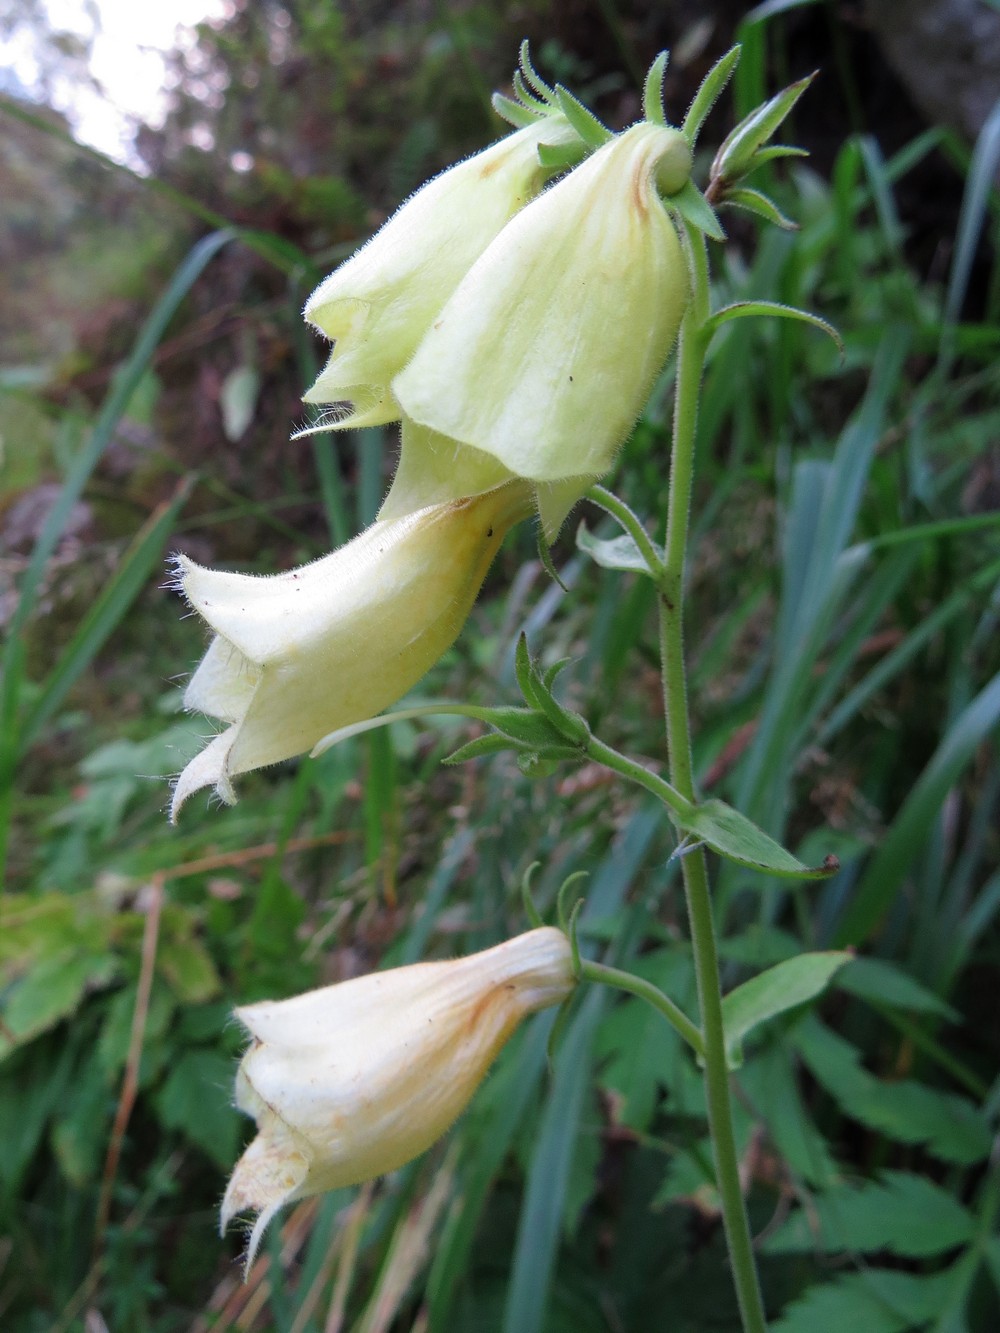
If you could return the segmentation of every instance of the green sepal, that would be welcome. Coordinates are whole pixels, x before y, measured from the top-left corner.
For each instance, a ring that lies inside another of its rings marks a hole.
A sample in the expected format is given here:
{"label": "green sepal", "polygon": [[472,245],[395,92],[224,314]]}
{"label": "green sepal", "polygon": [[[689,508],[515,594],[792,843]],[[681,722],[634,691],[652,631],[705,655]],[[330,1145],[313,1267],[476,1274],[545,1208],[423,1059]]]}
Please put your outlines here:
{"label": "green sepal", "polygon": [[827,334],[835,343],[842,359],[845,350],[843,341],[834,326],[813,313],[777,302],[755,300],[736,303],[723,307],[712,315],[706,323],[705,330],[709,334],[713,333],[723,324],[734,319],[758,316],[766,316],[796,320],[810,325]]}
{"label": "green sepal", "polygon": [[532,928],[541,928],[544,924],[543,919],[534,901],[531,890],[533,879],[542,862],[536,860],[527,867],[522,877],[521,884],[521,890],[522,904],[527,918]]}
{"label": "green sepal", "polygon": [[536,677],[530,655],[526,635],[522,632],[519,636],[515,651],[515,676],[522,694],[529,706],[536,711],[540,711],[540,695],[536,687]]}
{"label": "green sepal", "polygon": [[646,121],[664,126],[668,124],[664,108],[663,95],[664,78],[669,58],[669,52],[665,50],[659,53],[651,64],[645,80],[643,95],[643,114]]}
{"label": "green sepal", "polygon": [[564,746],[565,739],[540,710],[507,706],[483,709],[483,719],[501,735],[527,749],[543,751],[552,746]]}
{"label": "green sepal", "polygon": [[798,146],[778,144],[759,148],[754,156],[754,169],[766,163],[791,157],[806,158],[810,156],[809,150]]}
{"label": "green sepal", "polygon": [[565,664],[565,659],[557,664],[554,673],[541,676],[530,658],[526,637],[522,632],[515,653],[515,672],[519,685],[526,700],[536,712],[544,717],[557,734],[561,741],[569,741],[571,745],[584,746],[590,738],[590,727],[579,714],[564,708],[554,699],[549,682],[554,680]]}
{"label": "green sepal", "polygon": [[689,180],[682,189],[669,197],[668,205],[679,213],[688,223],[697,228],[716,241],[725,241],[725,234],[714,211],[703,194],[698,190],[693,181]]}
{"label": "green sepal", "polygon": [[442,760],[444,764],[452,765],[483,757],[488,757],[508,750],[512,747],[509,739],[497,733],[491,733],[468,741]]}
{"label": "green sepal", "polygon": [[545,690],[551,692],[554,682],[564,669],[570,664],[573,659],[568,657],[557,660],[547,668],[541,678],[542,684]]}
{"label": "green sepal", "polygon": [[745,816],[722,801],[713,799],[692,806],[690,810],[671,815],[678,827],[700,840],[719,855],[736,863],[780,878],[797,879],[826,879],[839,871],[840,865],[836,856],[828,856],[821,865],[813,867],[806,866]]}
{"label": "green sepal", "polygon": [[541,117],[540,113],[498,92],[494,92],[491,101],[494,111],[504,120],[516,128],[522,128],[536,124]]}
{"label": "green sepal", "polygon": [[713,180],[721,178],[727,181],[737,181],[757,166],[756,154],[782,123],[815,77],[814,73],[784,89],[752,112],[732,130],[720,147],[713,162],[710,174]]}
{"label": "green sepal", "polygon": [[558,106],[570,124],[585,144],[595,149],[601,147],[613,137],[612,132],[562,85],[556,85],[555,94]]}
{"label": "green sepal", "polygon": [[735,45],[719,59],[703,80],[689,109],[681,128],[693,149],[705,120],[728,83],[739,61],[742,49],[740,45]]}
{"label": "green sepal", "polygon": [[[614,538],[602,539],[591,533],[585,522],[581,521],[576,534],[576,546],[600,567],[619,571],[640,573],[650,576],[654,575],[632,536],[626,533]],[[657,556],[663,559],[662,547],[655,546]]]}
{"label": "green sepal", "polygon": [[722,1006],[727,1060],[730,1069],[738,1068],[743,1062],[743,1042],[746,1036],[760,1024],[816,998],[828,985],[836,972],[854,957],[850,951],[829,951],[802,954],[779,963],[741,985],[724,997]]}
{"label": "green sepal", "polygon": [[561,578],[552,559],[550,544],[543,529],[540,525],[537,530],[537,548],[539,559],[545,571],[564,593],[570,591]]}
{"label": "green sepal", "polygon": [[557,892],[556,905],[556,913],[559,927],[568,937],[574,923],[573,918],[578,905],[583,900],[577,899],[573,909],[567,910],[568,896],[570,888],[576,883],[587,878],[589,873],[585,871],[576,871],[569,875],[561,884]]}
{"label": "green sepal", "polygon": [[518,100],[530,108],[534,108],[544,114],[548,109],[548,101],[536,97],[526,84],[520,71],[515,71],[512,82]]}
{"label": "green sepal", "polygon": [[521,42],[519,49],[519,66],[525,80],[537,95],[550,105],[554,103],[555,97],[555,91],[541,77],[534,68],[530,58],[529,43],[526,39]]}
{"label": "green sepal", "polygon": [[540,144],[537,150],[538,160],[543,167],[550,171],[556,172],[573,168],[586,156],[586,150],[584,145],[578,143],[553,145]]}
{"label": "green sepal", "polygon": [[799,229],[799,225],[782,212],[768,196],[759,191],[743,187],[728,188],[719,203],[741,208],[754,214],[784,230],[795,231]]}

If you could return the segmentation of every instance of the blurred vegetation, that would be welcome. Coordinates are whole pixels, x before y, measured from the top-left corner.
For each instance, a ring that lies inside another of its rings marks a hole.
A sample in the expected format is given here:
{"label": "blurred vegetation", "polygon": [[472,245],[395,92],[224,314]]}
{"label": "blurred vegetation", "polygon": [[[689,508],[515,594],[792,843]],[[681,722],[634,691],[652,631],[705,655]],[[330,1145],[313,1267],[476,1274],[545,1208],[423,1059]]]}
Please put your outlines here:
{"label": "blurred vegetation", "polygon": [[[802,947],[858,949],[821,1005],[762,1030],[738,1075],[741,1144],[769,1307],[778,1333],[988,1331],[1000,1323],[1000,1179],[989,1157],[998,1111],[1000,588],[1000,289],[996,125],[974,146],[921,122],[850,5],[765,6],[771,17],[737,26],[737,5],[283,3],[244,4],[177,59],[174,107],[163,131],[138,135],[145,178],[104,166],[68,142],[58,117],[5,103],[1,164],[0,609],[5,631],[0,708],[0,832],[8,874],[0,908],[0,1321],[9,1329],[495,1330],[511,1333],[737,1329],[708,1160],[700,1079],[678,1041],[637,1001],[588,992],[547,1070],[545,1018],[514,1040],[452,1136],[392,1179],[296,1205],[274,1228],[246,1287],[239,1280],[239,1236],[215,1237],[223,1181],[249,1128],[231,1107],[235,1002],[285,995],[373,967],[474,950],[523,927],[517,885],[533,859],[543,907],[569,872],[588,871],[583,931],[590,950],[648,975],[691,1009],[693,984],[671,837],[659,813],[594,768],[529,782],[507,758],[450,769],[439,760],[472,732],[455,718],[372,733],[322,756],[244,778],[235,809],[190,808],[168,828],[166,779],[197,748],[202,722],[180,715],[177,683],[203,646],[163,578],[168,551],[266,572],[318,555],[371,519],[395,458],[391,433],[287,443],[322,350],[300,324],[310,287],[431,172],[497,134],[487,95],[509,79],[520,37],[530,37],[538,64],[620,126],[637,115],[636,79],[660,47],[674,48],[665,95],[678,116],[710,63],[736,36],[745,52],[732,96],[709,121],[709,141],[786,79],[823,67],[788,136],[814,153],[771,185],[802,230],[791,237],[729,213],[730,243],[714,257],[721,298],[770,298],[815,309],[843,331],[846,359],[801,327],[738,320],[716,344],[704,392],[689,644],[699,780],[813,861],[835,850],[844,868],[832,882],[790,889],[729,866],[717,874],[728,987]],[[508,542],[465,634],[419,689],[420,697],[514,698],[512,645],[522,625],[545,661],[571,655],[567,691],[607,741],[659,761],[663,752],[651,587],[592,565],[572,542],[579,514],[554,551],[568,597],[540,571],[529,531]],[[655,525],[665,486],[670,374],[623,454],[615,487]]]}

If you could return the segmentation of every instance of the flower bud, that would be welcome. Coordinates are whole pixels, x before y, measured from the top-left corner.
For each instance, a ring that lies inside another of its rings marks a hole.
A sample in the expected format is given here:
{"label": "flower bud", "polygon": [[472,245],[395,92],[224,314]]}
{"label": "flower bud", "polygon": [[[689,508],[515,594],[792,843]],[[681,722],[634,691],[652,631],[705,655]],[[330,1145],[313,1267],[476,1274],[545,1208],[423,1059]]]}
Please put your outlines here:
{"label": "flower bud", "polygon": [[223,1230],[232,1216],[247,1209],[259,1212],[250,1240],[248,1265],[269,1220],[284,1203],[353,1184],[393,1171],[431,1146],[462,1113],[504,1043],[527,1014],[564,1001],[575,985],[570,944],[562,932],[545,926],[463,959],[418,964],[356,978],[283,1001],[258,1003],[235,1011],[254,1039],[237,1074],[236,1105],[256,1118],[258,1133],[237,1164],[220,1210]]}
{"label": "flower bud", "polygon": [[574,136],[562,115],[550,114],[431,179],[394,213],[373,238],[332,273],[307,300],[305,317],[335,342],[330,361],[304,399],[311,403],[351,402],[354,409],[321,429],[367,426],[397,420],[400,413],[388,385],[409,360],[423,335],[466,271],[511,218],[539,190],[550,172],[539,163],[538,146],[573,142]]}
{"label": "flower bud", "polygon": [[494,457],[513,475],[535,480],[546,526],[551,529],[592,479],[606,472],[642,409],[674,340],[688,300],[688,274],[676,231],[656,188],[656,174],[663,163],[676,187],[683,155],[678,153],[678,131],[644,121],[615,137],[515,216],[468,271],[392,387],[405,416],[431,432]]}
{"label": "flower bud", "polygon": [[517,481],[477,497],[424,508],[391,521],[378,521],[342,549],[301,568],[268,578],[208,569],[180,557],[180,589],[216,633],[185,694],[184,706],[232,723],[187,764],[173,791],[172,818],[191,793],[211,784],[226,803],[233,803],[232,777],[305,752],[329,732],[376,715],[408,691],[455,640],[474,602],[486,572],[509,527],[531,512],[530,488]]}

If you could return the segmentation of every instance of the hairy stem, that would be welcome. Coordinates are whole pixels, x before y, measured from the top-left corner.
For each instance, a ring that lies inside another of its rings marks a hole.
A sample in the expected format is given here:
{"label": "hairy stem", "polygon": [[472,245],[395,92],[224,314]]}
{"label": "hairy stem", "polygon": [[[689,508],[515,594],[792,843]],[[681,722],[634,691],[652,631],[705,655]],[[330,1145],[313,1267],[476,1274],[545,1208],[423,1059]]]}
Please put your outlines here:
{"label": "hairy stem", "polygon": [[[684,653],[684,586],[698,406],[708,340],[706,326],[710,313],[706,244],[702,233],[685,224],[691,269],[692,299],[681,326],[678,361],[663,576],[659,582],[660,643],[670,782],[676,793],[689,802],[695,801]],[[699,848],[681,860],[693,947],[701,1021],[708,1121],[727,1244],[745,1333],[766,1333],[766,1321],[739,1172],[725,1046],[721,988],[714,920],[704,851]]]}

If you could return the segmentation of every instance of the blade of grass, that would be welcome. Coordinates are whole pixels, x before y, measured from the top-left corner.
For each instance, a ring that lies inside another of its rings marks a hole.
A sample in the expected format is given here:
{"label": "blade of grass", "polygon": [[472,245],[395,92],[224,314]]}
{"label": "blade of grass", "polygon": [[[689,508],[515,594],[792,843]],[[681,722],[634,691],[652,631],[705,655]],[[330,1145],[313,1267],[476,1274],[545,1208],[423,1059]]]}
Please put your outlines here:
{"label": "blade of grass", "polygon": [[[571,1160],[590,1081],[593,1039],[609,993],[603,988],[593,987],[567,1027],[555,1064],[555,1078],[534,1149],[518,1230],[504,1316],[503,1333],[541,1333],[556,1259]],[[647,807],[634,814],[619,842],[604,859],[588,890],[584,919],[601,919],[619,911],[626,893],[643,862],[651,840],[660,827],[659,811]],[[609,949],[604,962],[618,963],[648,919],[647,910],[636,905]]]}
{"label": "blade of grass", "polygon": [[955,720],[917,781],[862,878],[837,933],[837,947],[861,943],[867,939],[902,888],[911,867],[921,854],[945,797],[982,742],[1000,723],[1000,677],[999,673],[984,687]]}
{"label": "blade of grass", "polygon": [[159,507],[139,532],[126,552],[113,576],[78,626],[21,727],[18,739],[20,758],[37,739],[41,730],[62,703],[75,682],[90,664],[146,585],[152,573],[161,561],[163,549],[173,530],[176,517],[191,493],[196,479],[193,474],[183,480],[171,501]]}
{"label": "blade of grass", "polygon": [[[8,627],[8,636],[0,666],[0,718],[16,718],[24,661],[21,633],[34,605],[47,562],[56,547],[73,508],[108,445],[178,307],[213,257],[236,236],[232,231],[220,231],[203,238],[189,252],[146,321],[130,355],[102,407],[89,439],[75,458],[56,501],[48,515],[21,581],[18,601]],[[0,742],[0,884],[4,883],[13,795],[13,774],[19,747],[16,726],[5,726]]]}

